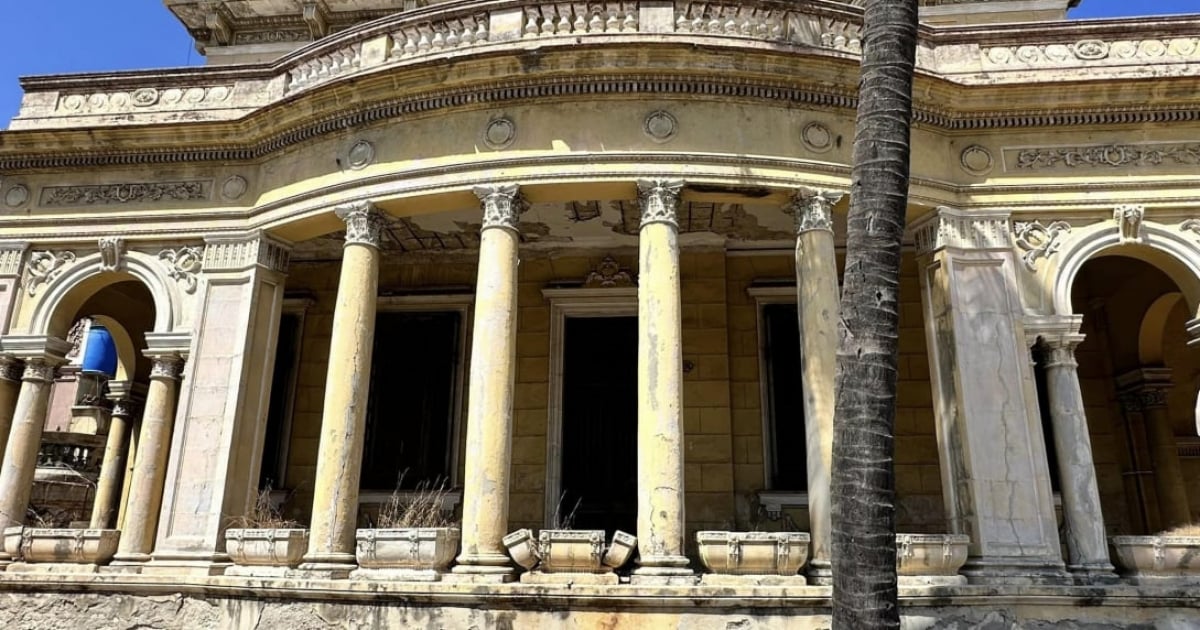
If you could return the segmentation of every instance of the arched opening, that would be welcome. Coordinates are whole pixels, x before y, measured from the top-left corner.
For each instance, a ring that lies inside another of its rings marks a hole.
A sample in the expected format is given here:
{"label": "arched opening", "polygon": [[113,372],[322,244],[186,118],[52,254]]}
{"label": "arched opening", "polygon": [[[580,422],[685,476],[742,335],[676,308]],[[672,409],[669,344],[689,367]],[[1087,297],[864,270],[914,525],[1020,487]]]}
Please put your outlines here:
{"label": "arched opening", "polygon": [[[64,296],[52,318],[51,334],[64,336],[72,345],[67,364],[60,368],[52,386],[33,489],[29,506],[29,522],[43,526],[62,527],[77,526],[110,527],[116,523],[120,505],[100,506],[95,505],[104,465],[120,467],[111,473],[118,501],[129,458],[125,450],[138,419],[113,422],[114,402],[137,402],[146,390],[151,364],[141,353],[146,347],[146,334],[154,330],[156,318],[155,301],[149,289],[139,281],[110,275],[99,280],[78,285]],[[120,449],[119,457],[105,457],[108,448]],[[121,432],[121,436],[110,436],[111,431]]]}
{"label": "arched opening", "polygon": [[1187,294],[1178,282],[1178,268],[1162,269],[1144,247],[1090,259],[1079,268],[1071,288],[1072,312],[1083,315],[1081,332],[1086,336],[1075,352],[1106,528],[1110,534],[1150,534],[1193,522],[1200,503],[1200,484],[1194,481],[1200,469],[1200,441],[1195,441],[1194,404],[1200,384],[1200,349],[1188,347],[1185,323],[1193,317]]}

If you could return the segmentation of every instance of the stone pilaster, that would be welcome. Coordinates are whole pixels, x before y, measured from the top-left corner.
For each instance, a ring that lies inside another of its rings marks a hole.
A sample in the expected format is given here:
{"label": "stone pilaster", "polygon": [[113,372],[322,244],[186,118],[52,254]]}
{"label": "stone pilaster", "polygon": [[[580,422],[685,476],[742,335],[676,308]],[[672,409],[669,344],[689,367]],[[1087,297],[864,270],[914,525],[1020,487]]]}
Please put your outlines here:
{"label": "stone pilaster", "polygon": [[523,203],[517,185],[477,187],[474,191],[481,201],[483,213],[470,367],[469,398],[463,505],[462,549],[452,579],[472,581],[508,581],[514,573],[502,542],[508,526],[517,311],[518,219]]}
{"label": "stone pilaster", "polygon": [[179,380],[182,374],[183,361],[178,354],[147,354],[153,362],[138,441],[140,447],[135,459],[129,493],[126,516],[113,566],[136,567],[150,561],[160,516],[171,438],[174,426]]}
{"label": "stone pilaster", "polygon": [[[50,393],[57,367],[65,363],[65,355],[71,348],[64,340],[51,337],[7,337],[0,344],[4,350],[24,360],[20,389],[14,411],[7,445],[0,470],[0,528],[24,524],[33,484],[41,438],[46,417]],[[11,560],[7,555],[0,552],[0,564]]]}
{"label": "stone pilaster", "polygon": [[1150,451],[1161,524],[1163,530],[1192,522],[1187,490],[1178,453],[1178,447],[1167,404],[1167,394],[1173,385],[1170,369],[1161,367],[1144,367],[1121,376],[1117,379],[1122,405],[1127,413],[1140,413],[1144,418]]}
{"label": "stone pilaster", "polygon": [[691,580],[692,572],[684,552],[684,497],[682,407],[682,376],[680,268],[676,211],[684,182],[679,180],[639,180],[637,184],[641,214],[639,241],[638,332],[638,510],[637,529],[639,556],[633,578],[638,583],[670,582]]}
{"label": "stone pilaster", "polygon": [[1025,334],[1007,211],[963,211],[942,207],[919,219],[913,227],[917,248],[945,506],[950,532],[970,536],[969,558],[962,572],[973,582],[1069,582],[1062,561],[1035,386]]}
{"label": "stone pilaster", "polygon": [[843,194],[838,192],[801,189],[792,198],[789,210],[794,215],[796,230],[795,263],[798,315],[800,328],[802,384],[806,433],[809,526],[811,538],[811,556],[807,566],[809,576],[814,583],[828,583],[831,579],[831,498],[832,452],[839,295],[837,264],[832,219],[832,207]]}
{"label": "stone pilaster", "polygon": [[127,462],[129,436],[133,420],[140,413],[139,404],[132,397],[130,383],[113,381],[108,384],[109,398],[112,403],[109,429],[94,500],[90,527],[101,529],[113,527],[120,509]]}
{"label": "stone pilaster", "polygon": [[354,544],[367,404],[368,400],[378,289],[379,247],[384,215],[370,202],[361,202],[340,207],[335,211],[347,226],[331,340],[308,551],[300,568],[334,577],[346,577],[355,565]]}
{"label": "stone pilaster", "polygon": [[[157,536],[151,562],[142,567],[144,573],[219,574],[230,563],[224,551],[224,530],[231,516],[244,514],[256,495],[269,395],[286,272],[290,254],[289,245],[259,231],[207,239],[195,298],[201,306],[189,336],[165,333],[146,336],[151,351],[175,350],[187,360],[177,412],[177,428],[173,435]],[[138,452],[149,447],[138,442]]]}
{"label": "stone pilaster", "polygon": [[0,241],[0,334],[7,333],[12,316],[23,293],[19,290],[28,250],[29,244],[22,241]]}
{"label": "stone pilaster", "polygon": [[1085,337],[1078,333],[1082,315],[1027,322],[1026,334],[1031,338],[1040,337],[1045,358],[1044,365],[1054,444],[1061,483],[1062,505],[1066,523],[1067,567],[1082,584],[1114,581],[1115,577],[1108,553],[1108,543],[1101,506],[1089,431],[1075,358],[1075,350]]}

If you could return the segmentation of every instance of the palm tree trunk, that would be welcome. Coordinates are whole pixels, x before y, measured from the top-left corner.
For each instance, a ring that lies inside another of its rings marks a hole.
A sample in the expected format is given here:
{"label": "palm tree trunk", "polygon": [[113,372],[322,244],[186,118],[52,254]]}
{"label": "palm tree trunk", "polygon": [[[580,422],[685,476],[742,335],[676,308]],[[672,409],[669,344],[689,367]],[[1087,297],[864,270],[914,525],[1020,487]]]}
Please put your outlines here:
{"label": "palm tree trunk", "polygon": [[893,441],[899,324],[898,297],[901,256],[909,180],[910,130],[918,13],[918,0],[865,0],[858,113],[855,140],[838,347],[832,487],[833,517],[833,627],[849,629],[899,628],[899,616],[896,569]]}

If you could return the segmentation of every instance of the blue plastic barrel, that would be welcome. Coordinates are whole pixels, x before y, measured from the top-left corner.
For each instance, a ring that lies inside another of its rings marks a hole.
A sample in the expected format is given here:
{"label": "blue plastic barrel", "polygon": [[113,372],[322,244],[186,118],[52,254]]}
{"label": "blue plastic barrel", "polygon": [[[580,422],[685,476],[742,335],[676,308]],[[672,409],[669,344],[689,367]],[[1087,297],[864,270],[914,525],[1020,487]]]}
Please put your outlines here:
{"label": "blue plastic barrel", "polygon": [[114,378],[118,360],[115,343],[110,332],[103,325],[92,325],[89,330],[87,342],[82,364],[82,370],[86,372],[101,373],[110,378]]}

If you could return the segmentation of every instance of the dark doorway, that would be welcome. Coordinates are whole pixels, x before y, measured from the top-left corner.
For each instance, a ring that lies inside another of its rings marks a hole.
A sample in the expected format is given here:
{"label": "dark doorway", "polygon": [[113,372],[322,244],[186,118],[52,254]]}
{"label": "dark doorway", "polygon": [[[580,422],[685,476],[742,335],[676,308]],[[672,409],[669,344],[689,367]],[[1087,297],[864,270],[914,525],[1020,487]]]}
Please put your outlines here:
{"label": "dark doorway", "polygon": [[566,318],[564,332],[562,443],[562,497],[559,510],[562,519],[574,509],[573,527],[577,529],[603,529],[610,533],[617,529],[636,532],[637,497],[637,317]]}
{"label": "dark doorway", "polygon": [[807,460],[805,419],[804,415],[798,313],[796,304],[767,304],[763,308],[763,322],[765,333],[765,354],[767,374],[771,460],[769,474],[771,490],[807,492]]}
{"label": "dark doorway", "polygon": [[377,315],[360,487],[365,490],[394,490],[402,476],[402,489],[412,489],[422,482],[435,483],[448,477],[450,473],[452,434],[461,316],[457,311],[437,312],[382,312]]}

